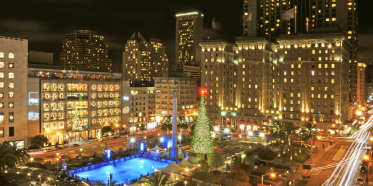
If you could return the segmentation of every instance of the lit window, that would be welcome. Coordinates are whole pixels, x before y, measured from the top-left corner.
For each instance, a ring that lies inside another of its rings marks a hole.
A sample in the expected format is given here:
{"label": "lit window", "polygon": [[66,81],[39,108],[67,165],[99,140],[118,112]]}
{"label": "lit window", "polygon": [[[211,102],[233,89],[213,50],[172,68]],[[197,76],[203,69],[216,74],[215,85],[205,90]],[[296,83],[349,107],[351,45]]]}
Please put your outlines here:
{"label": "lit window", "polygon": [[348,34],[352,34],[352,31],[348,31]]}
{"label": "lit window", "polygon": [[324,94],[324,99],[327,99],[327,94]]}
{"label": "lit window", "polygon": [[332,4],[332,7],[336,7],[336,4]]}
{"label": "lit window", "polygon": [[311,87],[311,91],[314,91],[314,87]]}
{"label": "lit window", "polygon": [[329,22],[329,18],[326,18],[326,21]]}
{"label": "lit window", "polygon": [[284,75],[287,75],[287,73],[288,72],[284,71]]}
{"label": "lit window", "polygon": [[0,82],[0,88],[4,88],[4,82]]}
{"label": "lit window", "polygon": [[14,78],[14,73],[10,72],[12,73],[9,73],[9,78]]}
{"label": "lit window", "polygon": [[314,94],[311,94],[311,98],[314,98]]}
{"label": "lit window", "polygon": [[319,61],[323,60],[322,59],[322,57],[319,57]]}
{"label": "lit window", "polygon": [[294,96],[292,92],[290,95],[290,97],[293,97]]}
{"label": "lit window", "polygon": [[4,108],[4,103],[2,101],[0,104],[0,108]]}
{"label": "lit window", "polygon": [[14,88],[14,83],[9,83],[9,88]]}
{"label": "lit window", "polygon": [[9,98],[14,98],[14,92],[9,92]]}
{"label": "lit window", "polygon": [[0,62],[0,68],[4,68],[4,62]]}
{"label": "lit window", "polygon": [[311,75],[314,76],[315,74],[315,72],[313,71],[311,71]]}
{"label": "lit window", "polygon": [[0,93],[0,98],[3,98],[4,97],[4,93]]}
{"label": "lit window", "polygon": [[331,68],[335,68],[335,64],[331,64]]}
{"label": "lit window", "polygon": [[335,72],[333,71],[331,71],[331,75],[334,76],[335,74]]}
{"label": "lit window", "polygon": [[331,79],[331,84],[334,84],[334,79]]}
{"label": "lit window", "polygon": [[312,50],[312,54],[315,54],[315,50]]}
{"label": "lit window", "polygon": [[298,98],[302,97],[301,96],[301,93],[298,93]]}
{"label": "lit window", "polygon": [[298,64],[298,68],[301,68],[301,64]]}
{"label": "lit window", "polygon": [[14,57],[14,53],[9,53],[9,58],[13,59]]}
{"label": "lit window", "polygon": [[9,102],[9,108],[14,108],[14,103],[13,102]]}
{"label": "lit window", "polygon": [[9,63],[8,66],[10,68],[14,68],[14,63]]}
{"label": "lit window", "polygon": [[291,68],[294,68],[294,64],[291,64]]}
{"label": "lit window", "polygon": [[2,72],[0,72],[0,78],[4,78],[4,73]]}
{"label": "lit window", "polygon": [[0,52],[0,58],[3,58],[4,57],[4,53],[2,52]]}
{"label": "lit window", "polygon": [[322,95],[318,94],[318,98],[321,98],[321,96]]}
{"label": "lit window", "polygon": [[322,68],[322,64],[318,64],[318,68]]}
{"label": "lit window", "polygon": [[14,122],[14,114],[15,113],[11,112],[9,114],[9,122]]}
{"label": "lit window", "polygon": [[332,21],[336,21],[336,18],[332,18]]}
{"label": "lit window", "polygon": [[284,82],[286,83],[287,82],[287,78],[284,78]]}

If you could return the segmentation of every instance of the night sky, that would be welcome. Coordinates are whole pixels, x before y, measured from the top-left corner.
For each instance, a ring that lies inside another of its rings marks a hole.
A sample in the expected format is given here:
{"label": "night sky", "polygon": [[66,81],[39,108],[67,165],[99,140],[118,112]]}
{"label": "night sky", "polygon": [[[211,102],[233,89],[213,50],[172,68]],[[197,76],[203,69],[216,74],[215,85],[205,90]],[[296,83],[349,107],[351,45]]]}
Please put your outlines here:
{"label": "night sky", "polygon": [[[0,35],[4,36],[25,38],[29,40],[29,49],[54,53],[55,64],[58,60],[58,55],[61,50],[61,45],[66,33],[71,33],[73,30],[82,29],[92,30],[105,37],[105,44],[109,45],[109,58],[113,59],[113,63],[121,63],[125,43],[130,37],[134,31],[138,31],[153,34],[163,41],[166,47],[166,51],[170,62],[174,63],[175,23],[175,14],[179,12],[198,10],[204,13],[204,37],[208,36],[212,39],[224,39],[234,43],[234,37],[242,35],[242,27],[240,21],[243,11],[243,0],[237,0],[127,0],[26,0],[3,0],[1,3],[0,18]],[[359,61],[366,62],[373,62],[373,52],[370,51],[373,47],[373,24],[371,24],[372,10],[373,1],[369,0],[359,0]],[[218,32],[211,29],[211,22],[214,15],[217,21],[221,23],[222,27]]]}

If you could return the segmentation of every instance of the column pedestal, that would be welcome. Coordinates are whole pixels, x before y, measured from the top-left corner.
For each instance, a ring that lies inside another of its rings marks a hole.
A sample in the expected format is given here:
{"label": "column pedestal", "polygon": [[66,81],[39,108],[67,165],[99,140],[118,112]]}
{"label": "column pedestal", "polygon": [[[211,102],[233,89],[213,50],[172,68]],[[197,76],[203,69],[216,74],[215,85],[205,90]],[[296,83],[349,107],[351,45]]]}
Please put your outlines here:
{"label": "column pedestal", "polygon": [[173,107],[172,124],[172,145],[170,153],[170,159],[174,160],[178,159],[178,155],[177,140],[177,118],[178,120],[177,113],[177,100],[178,92],[175,90],[170,93],[173,95]]}

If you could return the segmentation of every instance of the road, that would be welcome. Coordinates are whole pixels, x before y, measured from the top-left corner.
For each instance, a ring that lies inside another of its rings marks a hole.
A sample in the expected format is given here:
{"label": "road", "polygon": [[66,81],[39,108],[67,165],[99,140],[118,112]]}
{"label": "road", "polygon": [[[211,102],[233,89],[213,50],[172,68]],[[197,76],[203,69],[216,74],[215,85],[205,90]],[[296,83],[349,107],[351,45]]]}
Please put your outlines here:
{"label": "road", "polygon": [[[128,138],[126,137],[119,138],[115,139],[107,140],[100,142],[98,141],[85,144],[75,147],[71,147],[60,150],[49,151],[42,154],[32,154],[31,157],[35,159],[43,159],[43,161],[48,161],[55,162],[57,157],[57,153],[59,153],[59,157],[65,155],[69,155],[73,157],[79,155],[77,154],[83,153],[83,155],[91,155],[94,153],[104,153],[105,144],[106,142],[106,148],[116,151],[120,148],[126,148],[130,142],[130,138],[135,138],[136,142],[144,140],[154,140],[158,137],[157,133],[161,134],[163,132],[157,131],[143,134],[131,135]],[[149,138],[147,136],[153,136]],[[143,137],[147,137],[146,139]]]}
{"label": "road", "polygon": [[345,155],[341,161],[336,165],[334,170],[330,176],[328,180],[326,180],[324,184],[325,186],[340,185],[340,186],[345,185],[345,186],[354,185],[355,181],[356,181],[356,177],[360,176],[359,170],[362,159],[365,153],[365,148],[368,140],[370,136],[370,131],[373,124],[373,116],[371,116],[368,121],[363,124],[360,130],[352,135],[353,138],[349,138],[354,140],[349,147]]}

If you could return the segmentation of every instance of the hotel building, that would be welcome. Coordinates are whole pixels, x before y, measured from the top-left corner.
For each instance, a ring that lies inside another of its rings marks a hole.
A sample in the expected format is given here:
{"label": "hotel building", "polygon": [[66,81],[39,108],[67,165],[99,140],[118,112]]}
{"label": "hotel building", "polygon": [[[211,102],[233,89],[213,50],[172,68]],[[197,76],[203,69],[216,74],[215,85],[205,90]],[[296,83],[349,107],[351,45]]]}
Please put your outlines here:
{"label": "hotel building", "polygon": [[[325,33],[340,32],[345,35],[352,45],[350,49],[349,70],[350,75],[349,78],[349,98],[350,102],[356,102],[357,83],[358,31],[358,0],[329,0],[325,1],[309,0],[284,0],[280,2],[279,0],[243,0],[243,35],[251,37],[263,37],[274,38],[280,36],[281,34],[310,33],[321,32]],[[288,18],[284,19],[284,13]]]}
{"label": "hotel building", "polygon": [[97,35],[95,31],[85,30],[76,30],[72,33],[66,34],[66,38],[63,40],[62,47],[62,51],[59,56],[59,65],[65,67],[66,69],[70,69],[70,67],[76,67],[87,68],[102,69],[111,72],[112,70],[112,60],[108,58],[108,46],[104,42],[104,36]]}
{"label": "hotel building", "polygon": [[251,130],[257,130],[273,122],[274,118],[292,122],[300,127],[305,122],[310,121],[317,122],[320,129],[326,130],[334,124],[338,126],[348,119],[349,104],[348,99],[348,76],[349,50],[352,46],[346,37],[341,34],[330,34],[281,35],[274,43],[262,37],[237,37],[235,45],[220,40],[210,41],[204,41],[200,44],[202,48],[202,66],[203,70],[202,77],[202,86],[207,88],[210,100],[206,99],[209,115],[216,125],[228,125],[242,131]]}

